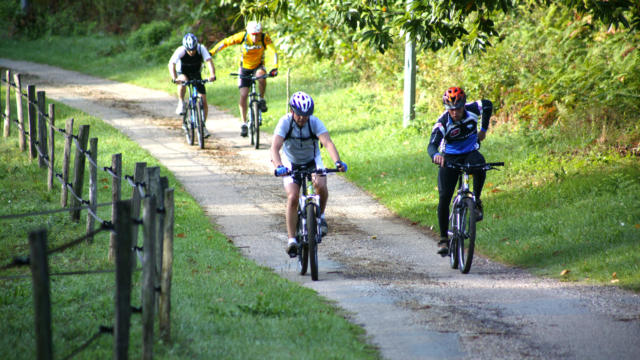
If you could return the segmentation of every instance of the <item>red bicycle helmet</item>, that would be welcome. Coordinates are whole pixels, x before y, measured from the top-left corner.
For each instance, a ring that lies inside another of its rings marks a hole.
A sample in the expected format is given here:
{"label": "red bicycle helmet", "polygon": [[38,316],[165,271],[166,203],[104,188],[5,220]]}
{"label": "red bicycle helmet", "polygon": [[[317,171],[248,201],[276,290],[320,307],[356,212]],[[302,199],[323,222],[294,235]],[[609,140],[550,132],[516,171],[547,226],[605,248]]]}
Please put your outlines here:
{"label": "red bicycle helmet", "polygon": [[461,87],[449,87],[445,92],[443,96],[443,104],[447,110],[452,109],[456,109],[464,106],[466,102],[466,95]]}

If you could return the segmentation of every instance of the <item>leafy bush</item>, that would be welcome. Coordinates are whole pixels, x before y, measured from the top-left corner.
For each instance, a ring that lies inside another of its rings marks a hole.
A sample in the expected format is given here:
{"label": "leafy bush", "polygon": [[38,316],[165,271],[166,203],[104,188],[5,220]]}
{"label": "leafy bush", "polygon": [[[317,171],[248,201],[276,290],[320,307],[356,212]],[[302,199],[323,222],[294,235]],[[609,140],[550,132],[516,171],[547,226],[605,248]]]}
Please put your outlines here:
{"label": "leafy bush", "polygon": [[138,48],[147,48],[156,46],[160,44],[162,40],[166,39],[171,34],[172,26],[168,21],[153,21],[149,23],[141,25],[138,29],[129,35],[128,40],[130,46]]}

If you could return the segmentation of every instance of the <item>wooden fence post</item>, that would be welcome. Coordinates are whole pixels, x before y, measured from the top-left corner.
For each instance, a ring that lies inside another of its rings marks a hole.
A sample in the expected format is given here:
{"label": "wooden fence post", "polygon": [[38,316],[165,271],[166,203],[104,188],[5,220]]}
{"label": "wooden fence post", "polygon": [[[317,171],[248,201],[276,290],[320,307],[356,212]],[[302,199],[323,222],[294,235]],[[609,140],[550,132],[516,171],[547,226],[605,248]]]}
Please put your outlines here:
{"label": "wooden fence post", "polygon": [[[98,142],[98,138],[91,138],[89,148],[89,155],[92,161],[90,161],[89,182],[89,205],[90,209],[87,213],[86,233],[89,234],[94,230],[95,219],[91,213],[92,212],[95,214],[97,210],[97,194],[98,190],[97,167],[92,164],[97,162]],[[87,239],[87,242],[93,242],[93,236]]]}
{"label": "wooden fence post", "polygon": [[[147,188],[147,196],[154,196],[157,200],[156,205],[157,203],[156,213],[158,209],[162,209],[164,197],[161,189],[160,180],[160,167],[147,167],[147,177],[145,181]],[[162,256],[162,223],[161,221],[163,217],[161,213],[158,213],[154,224],[155,228],[155,257],[156,273],[159,278],[161,272]]]}
{"label": "wooden fence post", "polygon": [[65,141],[63,157],[62,172],[61,204],[63,208],[67,206],[68,192],[67,184],[69,179],[69,167],[70,161],[71,147],[73,139],[73,127],[74,119],[72,118],[67,120],[65,128]]}
{"label": "wooden fence post", "polygon": [[33,282],[33,298],[35,309],[35,326],[37,350],[37,357],[39,360],[46,359],[53,359],[53,351],[51,325],[51,314],[50,287],[47,254],[47,244],[46,229],[29,233],[30,253],[30,264]]}
{"label": "wooden fence post", "polygon": [[37,133],[36,126],[36,115],[37,111],[36,106],[36,94],[34,85],[28,85],[27,91],[28,93],[28,122],[29,148],[29,152],[31,159],[36,158],[37,154],[36,147],[36,137]]}
{"label": "wooden fence post", "polygon": [[[85,163],[85,155],[90,129],[89,125],[81,125],[79,128],[78,139],[78,144],[76,151],[74,165],[74,180],[72,188],[75,194],[80,198],[82,198],[82,193],[84,181]],[[77,222],[80,218],[80,210],[73,210],[71,213],[71,219]],[[82,204],[75,196],[71,198],[71,205],[73,209],[82,205]]]}
{"label": "wooden fence post", "polygon": [[40,150],[38,153],[39,161],[39,166],[44,169],[47,165],[45,157],[48,148],[47,143],[47,122],[45,110],[45,105],[46,99],[44,91],[37,91],[38,121],[38,143],[37,145]]}
{"label": "wooden fence post", "polygon": [[143,224],[143,259],[142,290],[142,309],[143,341],[143,359],[148,360],[153,359],[153,342],[154,322],[156,302],[156,287],[155,242],[155,221],[157,209],[157,203],[154,195],[150,195],[144,199]]}
{"label": "wooden fence post", "polygon": [[116,244],[115,258],[116,274],[114,344],[113,360],[117,360],[128,359],[129,340],[130,332],[131,304],[132,271],[131,264],[131,229],[133,225],[131,214],[131,205],[129,200],[125,201],[118,201],[114,206],[118,214],[117,220],[114,224],[117,237]]}
{"label": "wooden fence post", "polygon": [[[116,223],[117,219],[117,213],[115,207],[115,203],[121,199],[121,185],[122,163],[122,154],[113,154],[112,157],[112,161],[111,170],[117,176],[112,176],[112,203],[114,204],[112,207],[112,222]],[[113,262],[115,249],[116,234],[112,233],[110,235],[110,243],[108,259]]]}
{"label": "wooden fence post", "polygon": [[26,151],[26,138],[24,124],[24,118],[22,100],[22,95],[21,74],[17,73],[13,75],[14,77],[16,97],[16,106],[18,122],[18,126],[19,134],[18,132],[19,140],[19,147],[21,151]]}
{"label": "wooden fence post", "polygon": [[11,104],[10,100],[11,94],[11,71],[7,69],[6,74],[6,79],[7,83],[6,94],[5,104],[6,104],[5,114],[4,131],[4,137],[10,137],[11,115]]}
{"label": "wooden fence post", "polygon": [[[140,218],[141,200],[142,197],[139,190],[137,186],[133,187],[131,200],[132,216],[133,218],[138,219]],[[144,182],[145,171],[146,167],[146,162],[138,162],[135,167],[134,178],[134,183],[138,184]],[[138,237],[140,226],[134,226],[132,229],[132,247],[138,247]],[[135,269],[136,267],[136,257],[134,257],[132,261],[132,268]]]}
{"label": "wooden fence post", "polygon": [[170,324],[171,298],[172,266],[173,260],[173,241],[174,219],[174,188],[169,188],[164,191],[164,202],[165,212],[163,249],[162,268],[160,283],[161,290],[159,298],[159,322],[160,336],[165,342],[169,342],[171,338],[171,322]]}
{"label": "wooden fence post", "polygon": [[50,121],[49,134],[50,143],[48,152],[49,158],[48,181],[48,191],[51,191],[53,188],[55,172],[54,166],[55,164],[55,130],[55,113],[54,115],[55,108],[54,104],[49,104],[49,117]]}

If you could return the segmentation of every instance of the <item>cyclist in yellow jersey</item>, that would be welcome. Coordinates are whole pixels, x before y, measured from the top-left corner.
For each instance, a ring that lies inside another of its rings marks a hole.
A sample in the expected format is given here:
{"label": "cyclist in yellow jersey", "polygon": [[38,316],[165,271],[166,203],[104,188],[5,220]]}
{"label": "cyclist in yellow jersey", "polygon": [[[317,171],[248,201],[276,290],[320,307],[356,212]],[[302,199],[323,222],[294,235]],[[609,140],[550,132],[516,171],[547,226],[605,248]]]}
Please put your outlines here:
{"label": "cyclist in yellow jersey", "polygon": [[[241,57],[239,73],[245,76],[261,76],[266,74],[265,64],[264,60],[266,48],[269,48],[273,53],[272,69],[269,73],[270,76],[277,76],[278,59],[275,47],[269,35],[263,32],[261,24],[254,21],[247,23],[246,31],[239,32],[218,42],[210,51],[213,57],[222,50],[229,46],[236,45],[241,45]],[[241,126],[241,136],[245,137],[248,135],[247,120],[247,100],[251,84],[250,80],[239,78],[239,88],[240,94],[239,107],[243,124]],[[266,88],[266,79],[259,79],[258,84],[260,96],[260,105],[262,113],[267,111],[266,101],[264,99]]]}

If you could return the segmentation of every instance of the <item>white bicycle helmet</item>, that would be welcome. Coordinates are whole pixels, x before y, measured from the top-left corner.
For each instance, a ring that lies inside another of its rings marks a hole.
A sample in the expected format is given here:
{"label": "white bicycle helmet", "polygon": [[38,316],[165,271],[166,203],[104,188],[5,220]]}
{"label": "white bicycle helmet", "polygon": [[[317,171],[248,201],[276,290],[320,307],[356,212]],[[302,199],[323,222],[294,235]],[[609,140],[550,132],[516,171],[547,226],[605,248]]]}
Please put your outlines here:
{"label": "white bicycle helmet", "polygon": [[198,42],[197,38],[194,34],[190,33],[187,33],[183,38],[182,43],[185,49],[188,50],[193,50],[197,48]]}
{"label": "white bicycle helmet", "polygon": [[300,116],[309,116],[313,114],[314,108],[314,104],[313,100],[309,95],[304,92],[299,91],[293,94],[290,100],[289,104],[294,113]]}
{"label": "white bicycle helmet", "polygon": [[262,33],[262,28],[261,24],[255,21],[250,21],[247,25],[246,29],[247,33],[252,34]]}

